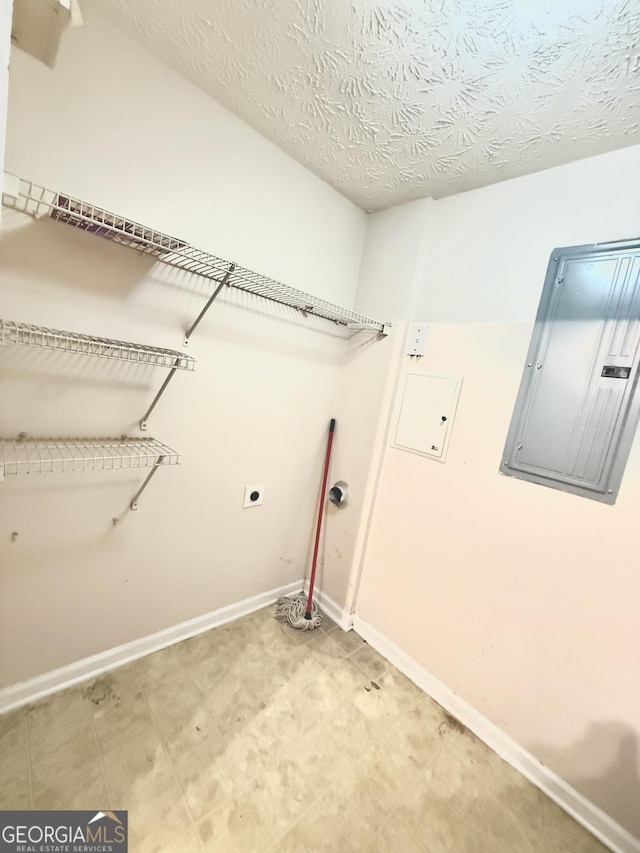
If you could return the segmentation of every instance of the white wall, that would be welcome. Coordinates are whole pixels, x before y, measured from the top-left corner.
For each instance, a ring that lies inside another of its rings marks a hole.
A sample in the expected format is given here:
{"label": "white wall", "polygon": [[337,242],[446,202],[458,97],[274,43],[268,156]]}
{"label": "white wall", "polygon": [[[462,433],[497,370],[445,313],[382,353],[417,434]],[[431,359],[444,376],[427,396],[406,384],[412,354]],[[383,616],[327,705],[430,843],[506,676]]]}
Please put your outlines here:
{"label": "white wall", "polygon": [[[182,466],[160,470],[141,499],[140,509],[114,528],[110,519],[124,510],[143,477],[114,473],[8,478],[0,486],[0,684],[11,684],[302,577],[307,566],[326,425],[335,409],[346,343],[337,326],[234,291],[224,291],[193,337],[189,351],[198,361],[196,374],[177,374],[150,421],[149,433],[182,452]],[[354,299],[366,222],[362,211],[87,9],[84,26],[67,32],[53,72],[16,50],[12,57],[6,169],[156,227],[289,284],[349,307]],[[146,257],[48,220],[37,221],[5,208],[1,243],[0,317],[180,349],[184,330],[199,312],[212,288],[208,282],[152,264]],[[42,436],[138,435],[137,422],[167,374],[162,370],[13,346],[0,351],[0,434]],[[264,507],[241,510],[246,483],[265,483]]]}
{"label": "white wall", "polygon": [[[14,2],[10,0],[0,6],[0,167],[4,161],[5,131],[8,101],[9,67],[11,36],[12,8]],[[2,177],[0,177],[0,191],[2,187]]]}
{"label": "white wall", "polygon": [[420,270],[433,202],[428,198],[369,215],[355,305],[356,309],[368,316],[378,317],[392,323],[391,333],[384,339],[364,331],[354,334],[349,340],[336,410],[338,423],[331,469],[333,483],[340,478],[350,485],[349,505],[340,509],[328,503],[325,545],[320,582],[322,590],[327,593],[348,613],[352,612],[384,445],[387,416],[395,383],[399,352],[405,342],[406,318],[411,312],[417,274]]}
{"label": "white wall", "polygon": [[446,685],[635,835],[640,837],[640,627],[640,561],[636,535],[640,488],[640,442],[634,444],[616,506],[610,506],[499,475],[498,470],[550,253],[554,247],[636,237],[639,230],[640,150],[639,146],[435,202],[429,234],[425,268],[415,316],[430,323],[426,355],[419,365],[402,360],[399,388],[406,370],[465,378],[446,464],[387,447],[357,603],[357,613]]}

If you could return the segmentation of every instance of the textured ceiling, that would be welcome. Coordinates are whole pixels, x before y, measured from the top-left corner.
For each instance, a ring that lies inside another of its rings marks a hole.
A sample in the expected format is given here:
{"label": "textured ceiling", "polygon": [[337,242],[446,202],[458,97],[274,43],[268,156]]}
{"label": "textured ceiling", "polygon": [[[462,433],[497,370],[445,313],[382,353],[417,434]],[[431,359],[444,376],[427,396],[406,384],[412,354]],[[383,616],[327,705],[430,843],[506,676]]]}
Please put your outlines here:
{"label": "textured ceiling", "polygon": [[439,197],[640,142],[640,0],[334,0],[83,0],[83,7],[92,6],[368,212],[427,195]]}

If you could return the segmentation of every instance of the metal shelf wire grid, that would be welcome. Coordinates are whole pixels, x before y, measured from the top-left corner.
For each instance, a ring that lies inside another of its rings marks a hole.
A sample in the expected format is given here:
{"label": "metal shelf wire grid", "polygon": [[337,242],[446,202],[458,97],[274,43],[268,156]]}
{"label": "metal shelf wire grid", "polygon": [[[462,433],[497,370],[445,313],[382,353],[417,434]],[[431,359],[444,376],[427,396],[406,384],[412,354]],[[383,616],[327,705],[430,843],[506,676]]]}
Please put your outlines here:
{"label": "metal shelf wire grid", "polygon": [[75,333],[0,319],[0,344],[15,344],[81,354],[91,356],[185,370],[195,370],[195,358],[176,351]]}
{"label": "metal shelf wire grid", "polygon": [[[220,282],[230,268],[231,263],[212,254],[196,248],[183,241],[80,200],[59,193],[23,179],[19,179],[19,194],[3,193],[3,204],[36,216],[47,216],[151,255],[172,266]],[[387,333],[389,324],[344,308],[286,285],[248,269],[235,265],[228,282],[230,286],[346,326],[353,324],[360,328],[369,328],[383,334]]]}
{"label": "metal shelf wire grid", "polygon": [[154,438],[56,439],[21,439],[1,438],[0,479],[8,475],[76,472],[122,469],[134,469],[179,464],[180,460],[178,453]]}

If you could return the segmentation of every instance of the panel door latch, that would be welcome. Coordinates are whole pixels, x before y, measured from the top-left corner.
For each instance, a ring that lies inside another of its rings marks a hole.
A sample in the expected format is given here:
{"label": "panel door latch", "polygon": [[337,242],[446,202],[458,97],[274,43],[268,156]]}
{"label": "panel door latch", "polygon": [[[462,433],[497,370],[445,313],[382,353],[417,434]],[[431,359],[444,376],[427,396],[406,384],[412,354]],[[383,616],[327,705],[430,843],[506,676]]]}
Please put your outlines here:
{"label": "panel door latch", "polygon": [[624,379],[629,379],[631,368],[627,366],[603,365],[601,377]]}

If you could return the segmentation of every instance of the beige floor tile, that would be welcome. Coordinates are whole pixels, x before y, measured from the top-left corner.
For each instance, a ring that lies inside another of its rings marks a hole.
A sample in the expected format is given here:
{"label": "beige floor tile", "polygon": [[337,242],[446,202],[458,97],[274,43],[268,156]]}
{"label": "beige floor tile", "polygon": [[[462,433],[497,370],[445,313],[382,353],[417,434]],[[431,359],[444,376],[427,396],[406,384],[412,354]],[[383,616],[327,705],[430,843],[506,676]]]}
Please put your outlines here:
{"label": "beige floor tile", "polygon": [[322,721],[327,723],[340,713],[345,704],[345,697],[343,692],[337,684],[335,679],[330,672],[324,671],[306,683],[303,690],[291,691],[288,695],[303,697],[305,710],[307,715],[314,718],[314,722]]}
{"label": "beige floor tile", "polygon": [[290,626],[286,626],[272,618],[267,618],[255,627],[255,631],[252,638],[253,642],[261,649],[264,657],[265,652],[268,657],[279,657],[299,647],[300,643],[300,635],[308,632],[297,631]]}
{"label": "beige floor tile", "polygon": [[536,853],[541,853],[544,849],[544,853],[608,853],[608,849],[590,833],[565,813],[558,808],[553,818],[548,822],[543,835],[541,845],[536,849]]}
{"label": "beige floor tile", "polygon": [[355,850],[363,850],[373,839],[389,814],[389,808],[377,792],[376,787],[363,775],[354,770],[344,774],[325,791],[319,801],[338,831],[344,835]]}
{"label": "beige floor tile", "polygon": [[325,668],[333,665],[338,661],[347,656],[347,651],[334,641],[335,633],[315,632],[305,647],[311,657],[320,667]]}
{"label": "beige floor tile", "polygon": [[175,738],[178,733],[192,729],[195,736],[207,715],[199,695],[186,676],[163,682],[158,681],[144,688],[144,694],[149,705],[153,719],[161,734],[165,740]]}
{"label": "beige floor tile", "polygon": [[443,725],[443,728],[451,729],[453,720],[445,709],[434,700],[426,694],[422,694],[417,703],[420,707],[422,716],[426,719],[431,719],[435,727]]}
{"label": "beige floor tile", "polygon": [[91,719],[83,687],[76,686],[46,697],[27,707],[27,716],[30,748],[33,752],[41,747],[47,750],[52,743],[62,748],[80,733],[91,731]]}
{"label": "beige floor tile", "polygon": [[221,743],[222,739],[209,714],[202,704],[192,708],[181,709],[180,713],[176,713],[176,709],[167,709],[166,715],[161,715],[158,724],[160,735],[171,760],[186,752],[208,748]]}
{"label": "beige floor tile", "polygon": [[528,829],[522,826],[509,809],[492,796],[485,795],[481,802],[475,810],[455,853],[480,853],[480,851],[491,851],[491,853],[512,853],[516,851],[520,853],[531,853],[535,850],[534,841]]}
{"label": "beige floor tile", "polygon": [[207,853],[261,853],[274,847],[275,838],[250,793],[245,790],[230,797],[214,808],[198,826],[199,833]]}
{"label": "beige floor tile", "polygon": [[49,741],[33,740],[30,744],[30,756],[33,769],[40,767],[52,773],[69,769],[78,769],[98,761],[98,751],[93,731],[89,719],[84,726],[79,727],[75,732],[69,732],[61,742],[58,738],[53,738]]}
{"label": "beige floor tile", "polygon": [[226,624],[223,628],[233,630],[240,630],[253,635],[257,627],[272,621],[281,624],[275,618],[276,608],[274,604],[261,608],[251,613],[239,620],[235,620]]}
{"label": "beige floor tile", "polygon": [[[402,824],[406,826],[411,835],[431,853],[449,853],[463,832],[464,824],[460,817],[440,798],[425,784],[421,782],[415,788],[399,805],[395,814]],[[525,853],[515,846],[510,853]]]}
{"label": "beige floor tile", "polygon": [[203,697],[203,701],[217,729],[222,736],[226,737],[239,729],[254,719],[261,712],[258,706],[247,690],[237,678],[227,674],[208,694]]}
{"label": "beige floor tile", "polygon": [[397,819],[393,814],[385,823],[382,828],[371,843],[365,849],[365,853],[428,853],[428,850],[418,843],[410,833],[406,826]]}
{"label": "beige floor tile", "polygon": [[32,783],[33,808],[47,809],[97,807],[108,806],[108,794],[92,727],[90,707],[82,685],[59,692],[28,707],[27,713]]}
{"label": "beige floor tile", "polygon": [[112,809],[142,809],[149,803],[160,809],[181,798],[181,794],[168,758],[155,731],[149,731],[140,736],[123,740],[118,743],[113,743],[103,753],[103,758],[107,780],[112,799]]}
{"label": "beige floor tile", "polygon": [[291,758],[285,758],[271,764],[251,781],[249,789],[276,838],[280,838],[315,800],[317,795],[308,778]]}
{"label": "beige floor tile", "polygon": [[542,792],[512,768],[493,754],[497,765],[491,784],[492,793],[514,816],[536,851],[547,853],[602,853],[607,849]]}
{"label": "beige floor tile", "polygon": [[387,748],[395,749],[400,754],[406,756],[409,764],[418,770],[423,772],[435,757],[438,752],[444,745],[444,738],[437,723],[433,718],[429,709],[425,710],[422,705],[418,704],[408,711],[383,737]]}
{"label": "beige floor tile", "polygon": [[[86,702],[71,690],[69,695],[71,715],[66,715],[58,703],[57,708],[61,715],[49,740],[43,739],[39,727],[43,719],[34,714],[30,715],[30,725],[34,735],[30,742],[31,779],[34,809],[87,809],[109,807],[109,799],[99,754]],[[52,706],[48,704],[40,710],[48,717]],[[62,721],[66,727],[62,732],[59,727]]]}
{"label": "beige floor tile", "polygon": [[216,690],[219,684],[229,677],[233,660],[226,651],[218,652],[218,657],[210,656],[200,660],[185,662],[184,666],[188,676],[201,697],[206,697]]}
{"label": "beige floor tile", "polygon": [[400,690],[396,690],[384,683],[382,677],[375,681],[365,682],[362,690],[353,697],[353,703],[363,715],[376,722],[378,731],[382,732],[397,723],[408,709],[409,703],[407,696]]}
{"label": "beige floor tile", "polygon": [[298,765],[309,777],[316,791],[321,794],[326,788],[343,774],[352,771],[352,764],[345,751],[339,747],[327,728],[320,723],[294,744],[289,746],[289,751]]}
{"label": "beige floor tile", "polygon": [[202,853],[202,843],[187,810],[182,801],[178,800],[157,809],[148,807],[144,809],[135,808],[130,810],[128,815],[129,849],[132,853]]}
{"label": "beige floor tile", "polygon": [[327,812],[322,804],[317,802],[302,816],[292,829],[287,832],[280,842],[279,849],[282,853],[347,853],[353,849],[351,845],[336,825],[331,815]]}
{"label": "beige floor tile", "polygon": [[276,672],[285,677],[292,690],[305,686],[321,677],[323,670],[314,660],[311,650],[307,645],[299,645],[271,665],[271,671]]}
{"label": "beige floor tile", "polygon": [[499,756],[475,736],[470,730],[446,729],[446,723],[442,728],[445,732],[444,743],[449,750],[463,762],[469,765],[470,769],[481,775],[487,780],[491,780],[492,784],[498,771],[504,763]]}
{"label": "beige floor tile", "polygon": [[297,646],[301,632],[292,628],[289,624],[284,624],[275,619],[275,607],[269,606],[226,626],[228,630],[242,634],[242,639],[237,640],[236,645],[255,645],[265,647],[268,643],[270,638],[274,638],[278,649],[277,655],[282,652],[281,641],[284,637],[285,642],[292,648]]}
{"label": "beige floor tile", "polygon": [[[328,633],[334,630],[339,628],[336,622],[332,619],[323,611],[321,611],[322,615],[322,622],[320,626],[320,630]],[[307,633],[313,633],[311,632],[304,632]]]}
{"label": "beige floor tile", "polygon": [[289,751],[286,746],[276,735],[266,719],[258,717],[236,732],[229,735],[225,742],[226,753],[237,768],[242,778],[248,781],[267,769],[273,764],[291,758]]}
{"label": "beige floor tile", "polygon": [[186,746],[174,752],[171,757],[172,764],[189,809],[195,821],[199,821],[216,806],[245,786],[245,782],[228,753],[227,745],[219,739]]}
{"label": "beige floor tile", "polygon": [[175,653],[184,665],[193,665],[209,660],[223,660],[226,655],[226,650],[234,644],[239,638],[239,628],[235,634],[225,626],[202,633],[183,641],[175,646]]}
{"label": "beige floor tile", "polygon": [[365,716],[351,703],[345,701],[338,713],[326,721],[325,725],[343,753],[356,763],[363,756],[371,752],[378,742],[380,734],[375,721]]}
{"label": "beige floor tile", "polygon": [[565,817],[564,813],[544,794],[515,770],[504,762],[500,761],[493,775],[491,790],[493,795],[514,814],[517,819],[529,830],[529,834],[533,837],[542,836],[547,826],[557,820],[559,816]]}
{"label": "beige floor tile", "polygon": [[327,671],[327,676],[329,683],[333,683],[334,686],[345,699],[352,701],[361,694],[367,692],[364,688],[371,689],[371,681],[364,673],[348,656],[343,659],[338,661],[331,667]]}
{"label": "beige floor tile", "polygon": [[[239,647],[230,647],[225,653],[228,659],[228,671],[230,675],[239,678],[247,678],[269,667],[283,655],[282,653],[269,655],[266,648],[270,641],[266,637],[263,643],[254,640]],[[298,645],[290,645],[286,651],[293,652],[298,649]]]}
{"label": "beige floor tile", "polygon": [[34,767],[33,788],[34,809],[55,810],[59,809],[70,810],[103,810],[111,807],[101,765],[98,760],[94,763],[75,768],[67,768],[50,775],[41,765]]}
{"label": "beige floor tile", "polygon": [[139,736],[149,730],[154,730],[148,706],[141,689],[132,664],[106,673],[86,684],[86,695],[101,748],[106,749],[113,743],[118,743],[124,735],[129,738]]}
{"label": "beige floor tile", "polygon": [[364,640],[353,630],[347,631],[338,628],[338,630],[331,633],[332,639],[348,654],[353,652],[364,644]]}
{"label": "beige floor tile", "polygon": [[29,767],[26,732],[26,710],[22,708],[0,716],[0,809],[30,809]]}
{"label": "beige floor tile", "polygon": [[381,690],[386,692],[394,697],[401,706],[408,710],[424,698],[424,693],[409,679],[395,668],[390,668],[375,680]]}
{"label": "beige floor tile", "polygon": [[432,789],[441,798],[464,820],[468,818],[490,788],[490,779],[485,778],[481,773],[476,773],[470,765],[462,761],[445,746],[436,755],[425,771],[424,776]]}
{"label": "beige floor tile", "polygon": [[419,782],[417,770],[410,765],[405,756],[388,747],[384,742],[377,741],[373,747],[357,759],[357,768],[375,787],[378,792],[390,806],[394,806],[402,800]]}
{"label": "beige floor tile", "polygon": [[238,676],[260,708],[263,708],[279,699],[301,692],[304,687],[319,677],[322,672],[321,668],[313,661],[307,652],[306,648],[299,645],[291,648],[286,654],[265,664],[263,657],[261,667],[248,671],[240,672]]}
{"label": "beige floor tile", "polygon": [[276,665],[271,663],[256,671],[246,672],[240,675],[240,680],[259,709],[263,709],[287,695],[287,688],[289,684],[287,677],[279,671]]}
{"label": "beige floor tile", "polygon": [[212,640],[210,635],[214,632],[206,632],[189,638],[175,645],[175,653],[181,662],[185,665],[196,663],[208,658],[212,650]]}
{"label": "beige floor tile", "polygon": [[350,656],[351,660],[355,662],[366,674],[370,678],[374,680],[380,677],[391,666],[387,660],[369,645],[365,643],[358,647]]}
{"label": "beige floor tile", "polygon": [[184,666],[177,652],[179,645],[173,645],[134,661],[132,666],[137,675],[139,683],[143,690],[158,683],[163,684],[183,677],[185,672]]}
{"label": "beige floor tile", "polygon": [[306,691],[302,690],[299,693],[281,698],[271,704],[261,712],[263,718],[282,741],[288,743],[294,743],[313,729],[317,723],[318,717],[313,708],[311,700]]}
{"label": "beige floor tile", "polygon": [[32,808],[30,792],[27,772],[23,769],[17,767],[15,763],[11,763],[7,762],[0,773],[0,810],[12,809],[25,810]]}
{"label": "beige floor tile", "polygon": [[475,828],[467,826],[464,830],[456,845],[451,849],[451,853],[506,853],[507,848],[495,847],[495,842],[493,838],[481,836]]}
{"label": "beige floor tile", "polygon": [[19,751],[26,749],[26,711],[24,707],[9,712],[0,716],[0,746],[3,756],[12,750]]}

